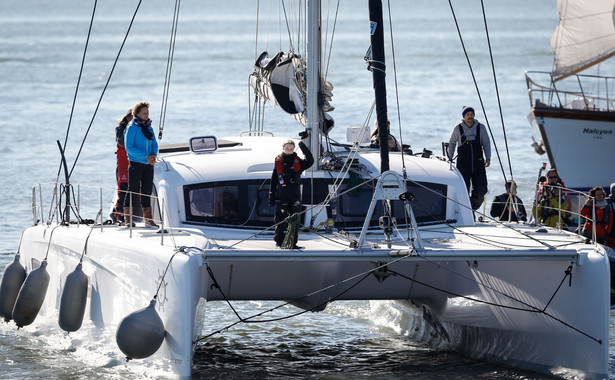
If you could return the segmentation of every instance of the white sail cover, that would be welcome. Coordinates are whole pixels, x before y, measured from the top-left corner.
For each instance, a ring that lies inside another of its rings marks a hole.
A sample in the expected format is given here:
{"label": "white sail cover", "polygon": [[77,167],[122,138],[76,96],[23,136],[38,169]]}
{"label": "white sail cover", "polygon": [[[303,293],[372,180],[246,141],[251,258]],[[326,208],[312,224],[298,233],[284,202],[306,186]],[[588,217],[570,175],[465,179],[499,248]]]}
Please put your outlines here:
{"label": "white sail cover", "polygon": [[551,37],[550,44],[555,56],[555,72],[562,73],[577,73],[614,55],[615,55],[615,0],[557,0],[557,6],[560,16],[560,23]]}
{"label": "white sail cover", "polygon": [[305,61],[298,56],[290,52],[288,53],[280,52],[270,59],[267,52],[263,52],[259,57],[256,63],[254,72],[251,76],[251,85],[263,95],[267,99],[272,101],[286,112],[294,116],[303,123],[301,116],[305,108],[305,95],[306,93],[304,76],[305,68]]}
{"label": "white sail cover", "polygon": [[[292,52],[280,52],[270,58],[267,52],[263,52],[256,61],[254,71],[250,77],[251,86],[256,90],[266,99],[272,101],[304,126],[307,126],[306,109],[307,84],[305,78],[307,70],[305,60]],[[334,119],[327,113],[335,108],[329,103],[332,97],[333,86],[330,82],[326,81],[320,86],[324,101],[321,110],[323,117],[323,123],[321,123],[321,131],[326,135],[334,125]]]}

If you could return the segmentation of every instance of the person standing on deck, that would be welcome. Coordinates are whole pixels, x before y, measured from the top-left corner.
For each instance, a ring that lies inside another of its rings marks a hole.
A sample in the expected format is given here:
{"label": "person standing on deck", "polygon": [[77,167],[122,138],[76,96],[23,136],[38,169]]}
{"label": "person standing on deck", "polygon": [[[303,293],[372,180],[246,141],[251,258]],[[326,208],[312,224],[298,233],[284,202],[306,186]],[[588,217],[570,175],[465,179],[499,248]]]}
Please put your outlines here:
{"label": "person standing on deck", "polygon": [[133,119],[132,109],[129,109],[119,122],[115,130],[115,138],[117,147],[116,154],[117,158],[116,175],[118,196],[112,215],[113,221],[118,220],[123,223],[124,221],[124,214],[123,209],[125,200],[126,192],[128,189],[128,171],[129,161],[125,150],[124,133],[129,123]]}
{"label": "person standing on deck", "polygon": [[458,146],[458,150],[456,166],[462,175],[469,193],[471,205],[473,210],[477,210],[483,202],[488,189],[487,185],[486,168],[490,166],[491,149],[490,142],[486,127],[475,119],[475,113],[473,108],[469,106],[464,106],[462,110],[462,121],[453,128],[448,147],[448,158],[453,161],[455,147]]}
{"label": "person standing on deck", "polygon": [[[275,214],[274,218],[275,226],[274,239],[277,247],[281,248],[284,242],[285,234],[288,224],[285,220],[294,214],[299,214],[301,210],[301,190],[300,183],[301,173],[313,165],[314,161],[313,155],[303,141],[299,141],[299,147],[306,159],[301,159],[295,152],[295,144],[293,140],[287,140],[282,144],[283,152],[276,157],[271,179],[269,194],[269,202],[270,206],[275,206]],[[293,243],[291,249],[299,249],[296,243],[298,236],[298,228],[294,229]]]}
{"label": "person standing on deck", "polygon": [[132,215],[133,211],[130,207],[135,205],[138,199],[138,195],[141,191],[140,199],[146,227],[158,227],[154,222],[152,218],[151,200],[150,196],[153,188],[154,168],[158,151],[158,146],[149,117],[149,103],[145,102],[139,102],[132,109],[133,120],[129,124],[124,133],[125,148],[129,160],[128,175],[128,191],[131,196],[125,198],[124,207],[125,221],[129,226],[132,222]]}

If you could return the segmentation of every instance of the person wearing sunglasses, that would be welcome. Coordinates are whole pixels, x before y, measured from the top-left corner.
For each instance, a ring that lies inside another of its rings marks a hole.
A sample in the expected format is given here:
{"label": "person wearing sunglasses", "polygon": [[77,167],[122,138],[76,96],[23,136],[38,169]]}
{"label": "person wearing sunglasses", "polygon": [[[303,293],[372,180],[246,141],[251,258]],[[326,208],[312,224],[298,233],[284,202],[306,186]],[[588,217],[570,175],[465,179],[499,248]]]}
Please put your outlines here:
{"label": "person wearing sunglasses", "polygon": [[541,183],[533,203],[532,214],[539,223],[553,227],[563,227],[567,224],[569,204],[568,199],[568,192],[564,185],[563,181],[555,168],[550,168],[546,174],[546,178],[541,178]]}

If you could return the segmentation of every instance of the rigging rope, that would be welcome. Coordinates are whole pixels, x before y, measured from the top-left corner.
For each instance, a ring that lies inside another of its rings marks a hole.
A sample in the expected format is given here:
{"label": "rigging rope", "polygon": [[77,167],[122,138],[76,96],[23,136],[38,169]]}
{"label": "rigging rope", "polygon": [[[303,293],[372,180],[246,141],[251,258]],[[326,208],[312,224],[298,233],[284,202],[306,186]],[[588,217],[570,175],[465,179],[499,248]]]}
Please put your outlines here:
{"label": "rigging rope", "polygon": [[[357,274],[336,283],[307,294],[292,301],[287,301],[281,304],[245,318],[239,314],[223,291],[216,279],[210,266],[206,263],[207,271],[213,283],[210,288],[216,288],[237,317],[238,320],[207,335],[198,338],[192,343],[195,344],[232,327],[240,323],[266,323],[289,319],[319,308],[338,299],[344,294],[360,284],[371,275],[383,269],[390,274],[395,275],[439,292],[471,301],[495,307],[532,313],[542,314],[602,345],[602,340],[587,333],[556,316],[545,311],[559,291],[566,278],[571,277],[572,264],[565,271],[564,277],[546,305],[541,309],[513,296],[509,295],[482,283],[476,282],[473,278],[469,280],[524,306],[518,306],[506,305],[453,292],[418,280],[391,269],[390,265],[408,258],[415,252],[410,253],[387,263],[381,263],[374,268],[365,272]],[[311,296],[321,293],[352,280],[359,278],[353,285],[329,299],[314,306],[309,309],[281,317],[259,320],[252,320],[255,318]],[[439,263],[435,263],[438,267],[442,267]]]}
{"label": "rigging rope", "polygon": [[[339,10],[340,0],[338,0],[337,3],[335,15],[332,29],[331,38],[329,43],[328,54],[324,54],[327,56],[326,63],[326,67],[324,71],[324,73],[323,80],[326,81],[328,74],[329,65],[331,60],[331,56],[337,23]],[[329,23],[327,20],[327,32],[328,30]],[[329,12],[327,14],[327,19],[328,21]],[[325,50],[327,50],[326,47],[326,43],[325,46]]]}
{"label": "rigging rope", "polygon": [[[351,290],[369,277],[369,275],[387,265],[386,263],[368,271],[355,275],[331,285],[325,287],[290,301],[288,301],[269,309],[245,318],[240,315],[232,305],[217,282],[214,276],[210,266],[206,264],[208,273],[213,281],[211,288],[218,289],[223,298],[238,318],[238,321],[224,327],[204,336],[200,337],[193,342],[193,344],[206,339],[214,335],[226,330],[240,323],[268,323],[292,318],[306,313],[310,311],[315,310],[339,298],[344,294]],[[336,286],[341,285],[358,277],[358,281],[353,284],[348,288],[335,295],[329,299],[314,306],[309,309],[285,316],[263,320],[252,320],[255,318],[278,309],[312,296],[331,289]],[[392,261],[394,262],[402,260],[403,257]]]}
{"label": "rigging rope", "polygon": [[494,138],[493,133],[488,120],[487,115],[484,104],[477,82],[465,45],[463,40],[458,22],[452,4],[451,0],[449,0],[449,5],[451,10],[458,34],[468,65],[477,93],[482,110],[485,117],[485,123],[486,125],[494,145],[494,147],[500,166],[503,176],[506,180],[506,177],[497,145],[496,141]]}
{"label": "rigging rope", "polygon": [[[261,230],[226,247],[228,249],[235,247],[239,244],[258,236],[267,231],[274,228],[279,224],[287,222],[287,218],[277,223],[272,225]],[[352,192],[354,190],[373,180],[374,179],[370,179],[362,182],[351,188],[346,189],[345,191],[341,193],[336,195],[332,195],[329,200],[333,198],[333,197],[337,198],[346,193]],[[320,208],[324,205],[327,205],[324,202],[319,204],[313,205],[298,213],[299,216],[303,215],[309,211],[311,211],[315,208]],[[331,193],[336,193],[332,191]]]}
{"label": "rigging rope", "polygon": [[159,125],[159,132],[158,139],[161,140],[162,138],[163,131],[166,118],[166,114],[171,77],[172,67],[177,31],[179,12],[181,0],[176,0],[175,5],[169,48],[165,78],[163,94],[162,98],[161,111]]}
{"label": "rigging rope", "polygon": [[106,82],[98,101],[94,112],[82,141],[74,162],[68,175],[70,177],[77,163],[90,130],[92,126],[97,113],[107,88],[113,75],[116,66],[122,51],[132,27],[138,11],[143,0],[139,0],[139,1],[131,19],[130,23],[113,64]]}
{"label": "rigging rope", "polygon": [[[80,85],[81,80],[84,66],[86,54],[88,49],[89,41],[94,20],[96,9],[97,4],[97,0],[94,0],[94,6],[92,12],[91,19],[89,27],[82,59],[78,78],[76,86],[68,124],[64,144],[61,150],[65,151],[68,139],[73,116],[78,92]],[[62,162],[60,162],[56,179],[56,183],[58,181],[62,166]]]}
{"label": "rigging rope", "polygon": [[[499,304],[494,302],[483,300],[468,296],[463,295],[436,287],[412,278],[390,269],[388,269],[389,272],[413,282],[435,290],[457,297],[463,298],[472,301],[496,307],[533,313],[542,314],[550,318],[600,344],[602,344],[602,339],[596,338],[564,321],[560,318],[545,311],[549,305],[547,304],[543,310],[542,310],[525,302],[507,294],[498,292],[499,293],[529,308],[529,309],[521,307],[512,306]],[[570,267],[565,272],[564,278],[562,279],[562,283],[570,274]],[[559,286],[552,296],[550,302],[558,292],[561,286]]]}
{"label": "rigging rope", "polygon": [[[508,145],[505,125],[504,121],[502,108],[495,68],[492,50],[490,40],[486,17],[484,4],[483,0],[481,0],[481,4],[483,17],[485,28],[487,42],[489,49],[489,53],[494,83],[495,90],[498,103],[500,117],[502,125],[503,134],[508,163],[509,168],[510,172],[511,180],[514,180],[511,161],[510,157],[510,153]],[[505,175],[504,177],[505,181],[506,179]]]}
{"label": "rigging rope", "polygon": [[[388,8],[389,23],[391,44],[393,65],[393,69],[395,88],[396,104],[398,123],[400,142],[401,146],[403,150],[403,139],[401,118],[399,96],[398,83],[397,76],[395,52],[395,46],[393,36],[393,27],[391,11],[391,5],[389,0],[387,4]],[[407,178],[405,162],[404,154],[401,154],[402,166],[402,172],[404,180]]]}
{"label": "rigging rope", "polygon": [[291,31],[291,26],[290,28],[289,19],[286,10],[286,6],[284,1],[282,1],[282,5],[284,14],[284,18],[286,23],[286,26],[289,38],[290,47],[291,51],[294,51],[293,42]]}

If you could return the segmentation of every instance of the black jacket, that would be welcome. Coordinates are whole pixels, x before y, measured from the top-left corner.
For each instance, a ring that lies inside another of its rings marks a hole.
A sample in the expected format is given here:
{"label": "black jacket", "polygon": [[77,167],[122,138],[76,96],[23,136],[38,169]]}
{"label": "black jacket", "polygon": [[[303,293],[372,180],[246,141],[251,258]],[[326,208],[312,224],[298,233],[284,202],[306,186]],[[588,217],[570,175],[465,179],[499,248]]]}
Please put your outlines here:
{"label": "black jacket", "polygon": [[[295,152],[291,155],[282,154],[278,156],[281,160],[282,168],[282,173],[278,173],[275,164],[272,174],[269,193],[269,204],[273,205],[276,200],[284,202],[293,203],[299,200],[301,196],[300,189],[300,177],[302,172],[312,166],[314,162],[314,158],[310,151],[304,143],[300,140],[299,146],[306,159],[299,158]],[[294,163],[295,157],[299,161],[296,168]]]}
{"label": "black jacket", "polygon": [[510,221],[526,221],[527,217],[525,208],[520,198],[516,196],[509,201],[509,194],[504,193],[495,197],[491,206],[490,215],[495,218],[498,218],[502,221],[509,221],[509,216],[508,207],[510,204],[510,202],[516,203],[517,213],[512,213]]}

